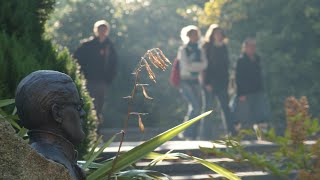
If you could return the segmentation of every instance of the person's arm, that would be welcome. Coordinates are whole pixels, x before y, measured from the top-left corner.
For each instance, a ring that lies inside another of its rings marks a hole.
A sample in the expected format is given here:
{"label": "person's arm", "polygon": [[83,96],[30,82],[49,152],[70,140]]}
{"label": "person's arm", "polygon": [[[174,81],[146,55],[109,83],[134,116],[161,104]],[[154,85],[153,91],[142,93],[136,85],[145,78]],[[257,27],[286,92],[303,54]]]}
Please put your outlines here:
{"label": "person's arm", "polygon": [[106,83],[109,84],[112,82],[115,77],[117,73],[117,66],[118,60],[118,56],[113,43],[110,42],[110,46],[109,47],[110,53],[108,59],[107,66],[106,70],[108,75],[107,74],[105,81],[106,79]]}
{"label": "person's arm", "polygon": [[75,58],[81,66],[82,63],[83,61],[84,48],[82,43],[76,50],[73,55],[73,58]]}
{"label": "person's arm", "polygon": [[203,85],[205,84],[205,71],[207,68],[208,64],[208,60],[205,52],[203,48],[201,48],[201,61],[203,68],[200,72],[199,77],[200,84]]}
{"label": "person's arm", "polygon": [[225,59],[227,63],[228,71],[229,72],[230,65],[230,61],[228,49],[226,45],[224,45],[225,49]]}
{"label": "person's arm", "polygon": [[263,91],[266,87],[266,81],[267,83],[266,79],[267,79],[266,73],[262,67],[262,63],[261,59],[259,55],[256,55],[257,60],[259,65],[260,80],[261,84],[262,87],[261,87]]}
{"label": "person's arm", "polygon": [[76,50],[73,55],[73,56],[76,60],[80,66],[80,69],[83,74],[86,75],[87,62],[88,52],[88,46],[87,42],[83,43],[76,49]]}
{"label": "person's arm", "polygon": [[239,97],[244,96],[243,91],[244,86],[243,88],[244,81],[246,81],[244,74],[245,72],[245,68],[243,63],[244,61],[240,58],[239,60],[238,58],[236,69],[236,80],[237,90],[237,94]]}
{"label": "person's arm", "polygon": [[207,68],[208,64],[208,60],[205,52],[204,49],[201,48],[201,61],[199,67],[200,71],[203,71]]}
{"label": "person's arm", "polygon": [[209,76],[211,69],[209,69],[209,62],[210,58],[209,54],[210,54],[209,50],[210,45],[209,43],[205,43],[203,47],[203,50],[205,55],[207,59],[207,66],[203,73],[203,80],[206,90],[210,92],[213,91],[213,86],[212,77]]}

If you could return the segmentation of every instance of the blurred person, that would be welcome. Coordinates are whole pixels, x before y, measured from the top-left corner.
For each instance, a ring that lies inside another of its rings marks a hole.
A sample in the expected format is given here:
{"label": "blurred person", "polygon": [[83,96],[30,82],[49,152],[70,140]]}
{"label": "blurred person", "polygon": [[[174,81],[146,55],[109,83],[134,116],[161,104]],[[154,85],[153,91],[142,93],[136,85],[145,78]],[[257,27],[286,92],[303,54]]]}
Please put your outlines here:
{"label": "blurred person", "polygon": [[226,44],[226,37],[222,29],[216,24],[212,24],[209,28],[206,33],[205,39],[205,43],[203,47],[208,60],[208,66],[204,74],[204,83],[207,95],[206,96],[207,98],[206,103],[207,109],[212,109],[214,98],[217,97],[220,103],[229,133],[234,134],[234,129],[231,117],[229,106],[229,97],[228,93],[229,77],[229,59],[228,50]]}
{"label": "blurred person", "polygon": [[236,70],[237,99],[237,103],[235,111],[235,117],[237,121],[240,125],[239,128],[247,129],[251,128],[255,125],[263,125],[265,129],[266,124],[269,117],[269,107],[267,103],[266,95],[264,92],[262,72],[261,63],[260,57],[256,54],[256,42],[253,38],[249,38],[244,41],[242,48],[242,53],[237,63]]}
{"label": "blurred person", "polygon": [[[177,59],[180,63],[180,91],[186,100],[188,104],[188,109],[187,113],[185,117],[185,121],[195,117],[201,113],[203,105],[202,100],[202,87],[199,80],[200,75],[207,66],[207,60],[204,52],[199,43],[200,36],[200,31],[197,26],[190,25],[185,27],[181,31],[181,38],[184,44],[180,46],[177,55]],[[183,138],[193,140],[197,138],[199,122],[186,129],[183,134]]]}
{"label": "blurred person", "polygon": [[106,88],[110,85],[116,74],[117,56],[115,49],[113,44],[109,38],[110,27],[108,22],[104,20],[100,20],[95,23],[93,28],[94,36],[84,40],[78,49],[75,51],[74,56],[78,61],[81,67],[81,71],[83,72],[85,77],[87,81],[87,87],[91,97],[93,98],[94,105],[98,116],[101,121],[102,117],[101,111],[103,107]]}

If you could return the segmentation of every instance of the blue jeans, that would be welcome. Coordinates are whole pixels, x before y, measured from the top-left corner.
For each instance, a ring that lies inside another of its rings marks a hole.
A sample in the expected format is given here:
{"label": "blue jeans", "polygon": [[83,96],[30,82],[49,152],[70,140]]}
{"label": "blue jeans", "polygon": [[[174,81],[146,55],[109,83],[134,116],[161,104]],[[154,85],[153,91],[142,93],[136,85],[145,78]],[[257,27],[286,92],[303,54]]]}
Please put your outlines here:
{"label": "blue jeans", "polygon": [[[185,117],[185,121],[189,120],[201,114],[203,104],[202,102],[202,98],[203,92],[202,87],[197,80],[182,80],[180,83],[180,91],[187,102],[188,104],[188,109],[187,113]],[[196,139],[198,133],[199,121],[188,128],[184,131],[184,137],[192,139]]]}

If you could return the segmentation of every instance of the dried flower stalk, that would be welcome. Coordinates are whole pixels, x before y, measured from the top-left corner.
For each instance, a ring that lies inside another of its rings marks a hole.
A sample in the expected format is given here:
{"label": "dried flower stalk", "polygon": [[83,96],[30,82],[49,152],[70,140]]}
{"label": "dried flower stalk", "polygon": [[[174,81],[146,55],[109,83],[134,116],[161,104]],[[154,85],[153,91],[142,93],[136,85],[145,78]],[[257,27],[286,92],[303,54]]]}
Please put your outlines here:
{"label": "dried flower stalk", "polygon": [[148,99],[153,99],[148,94],[144,86],[146,86],[149,84],[142,84],[138,82],[139,80],[139,76],[143,67],[145,67],[149,77],[152,81],[156,82],[156,77],[152,69],[147,60],[148,59],[155,68],[159,68],[165,71],[167,66],[172,63],[165,57],[165,56],[162,51],[158,48],[155,48],[148,50],[141,59],[136,70],[132,73],[135,77],[135,82],[134,87],[130,95],[122,98],[128,99],[128,106],[127,117],[124,123],[124,127],[122,139],[121,139],[118,151],[116,156],[113,162],[111,171],[109,175],[108,174],[108,179],[110,179],[110,177],[117,162],[118,156],[120,152],[124,138],[125,133],[127,129],[128,123],[129,120],[131,115],[136,115],[138,116],[138,120],[139,128],[141,132],[144,132],[145,128],[141,117],[142,115],[146,115],[148,113],[143,113],[131,112],[131,107],[133,102],[134,96],[136,93],[138,85],[142,87],[142,92],[145,98]]}
{"label": "dried flower stalk", "polygon": [[[158,68],[164,71],[166,70],[168,65],[172,63],[170,62],[159,48],[154,48],[149,50],[148,50],[141,59],[141,60],[143,63],[140,63],[145,67],[150,79],[155,82],[156,82],[155,80],[156,78],[154,72],[153,72],[151,67],[148,62],[148,61],[156,68]],[[137,69],[141,69],[141,66],[137,68]]]}

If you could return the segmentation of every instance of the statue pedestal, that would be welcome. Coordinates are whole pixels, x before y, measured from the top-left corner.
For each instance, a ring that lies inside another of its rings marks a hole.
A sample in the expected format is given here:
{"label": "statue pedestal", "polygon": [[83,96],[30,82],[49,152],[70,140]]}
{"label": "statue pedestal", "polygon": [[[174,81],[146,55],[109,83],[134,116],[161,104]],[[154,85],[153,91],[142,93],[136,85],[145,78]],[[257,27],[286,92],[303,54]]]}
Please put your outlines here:
{"label": "statue pedestal", "polygon": [[59,179],[68,180],[74,179],[69,173],[67,169],[64,166],[47,159],[38,153],[27,144],[22,138],[18,137],[14,130],[8,122],[4,121],[0,121],[0,142],[1,146],[0,151],[0,177],[3,179]]}

